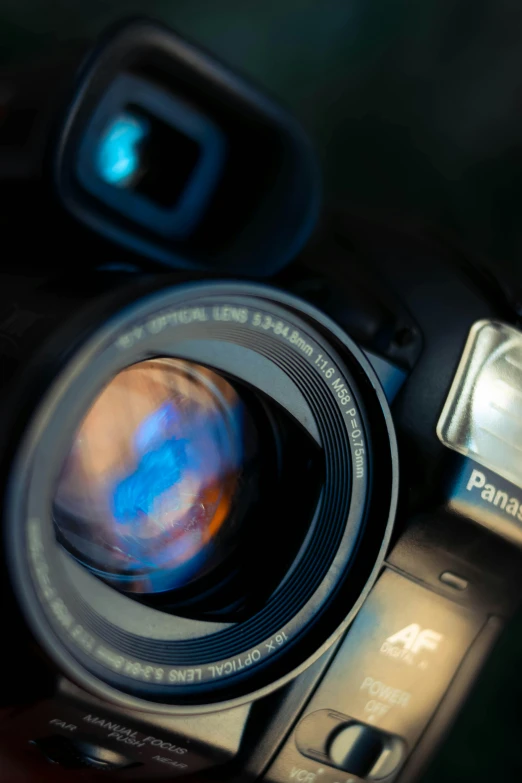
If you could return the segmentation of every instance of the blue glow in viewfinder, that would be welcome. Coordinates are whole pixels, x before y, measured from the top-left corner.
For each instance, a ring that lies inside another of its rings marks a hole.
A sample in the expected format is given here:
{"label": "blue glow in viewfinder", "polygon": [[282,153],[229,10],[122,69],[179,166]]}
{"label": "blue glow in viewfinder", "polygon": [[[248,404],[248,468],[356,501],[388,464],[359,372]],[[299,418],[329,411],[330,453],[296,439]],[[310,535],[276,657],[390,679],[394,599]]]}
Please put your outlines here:
{"label": "blue glow in viewfinder", "polygon": [[118,187],[125,187],[132,181],[139,169],[140,163],[139,145],[149,131],[148,122],[130,113],[126,112],[117,116],[108,127],[101,140],[97,155],[96,166],[98,174],[106,183]]}

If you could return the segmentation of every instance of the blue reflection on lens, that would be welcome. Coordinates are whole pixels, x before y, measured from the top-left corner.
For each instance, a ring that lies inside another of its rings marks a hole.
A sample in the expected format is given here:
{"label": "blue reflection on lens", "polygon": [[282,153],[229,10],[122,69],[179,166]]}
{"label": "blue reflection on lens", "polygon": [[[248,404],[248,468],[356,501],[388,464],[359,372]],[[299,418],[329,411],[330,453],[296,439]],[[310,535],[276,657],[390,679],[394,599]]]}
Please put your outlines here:
{"label": "blue reflection on lens", "polygon": [[167,438],[166,433],[171,425],[177,424],[180,419],[180,415],[172,403],[167,402],[144,419],[137,429],[133,439],[136,453],[141,454],[160,445]]}
{"label": "blue reflection on lens", "polygon": [[166,404],[146,418],[142,423],[135,435],[134,442],[139,461],[136,470],[115,485],[113,495],[113,511],[115,519],[122,524],[139,521],[142,515],[151,515],[156,499],[180,480],[187,463],[186,452],[186,440],[168,436],[169,426],[177,420],[177,412],[171,404]]}
{"label": "blue reflection on lens", "polygon": [[148,123],[143,119],[135,116],[130,113],[123,113],[115,118],[106,131],[101,141],[96,161],[98,174],[106,183],[119,187],[126,187],[133,179],[140,167],[139,145],[149,131]]}

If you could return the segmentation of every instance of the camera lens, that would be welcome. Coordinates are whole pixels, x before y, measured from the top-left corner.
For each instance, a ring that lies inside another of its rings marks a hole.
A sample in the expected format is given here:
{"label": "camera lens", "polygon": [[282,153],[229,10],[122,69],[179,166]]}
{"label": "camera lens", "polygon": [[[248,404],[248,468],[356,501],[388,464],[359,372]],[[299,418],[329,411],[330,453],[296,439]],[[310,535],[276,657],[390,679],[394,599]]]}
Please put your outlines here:
{"label": "camera lens", "polygon": [[58,539],[76,559],[106,581],[127,592],[156,593],[184,586],[224,559],[238,525],[233,513],[241,488],[240,478],[248,466],[254,446],[254,426],[245,420],[249,416],[233,386],[217,373],[191,362],[165,358],[140,362],[118,373],[98,396],[76,433],[59,478],[54,501],[54,518]]}
{"label": "camera lens", "polygon": [[[146,280],[102,300],[62,328],[28,365],[21,388],[10,398],[17,443],[6,495],[7,563],[14,591],[32,631],[63,672],[86,689],[118,704],[195,711],[216,703],[232,704],[282,685],[322,653],[345,629],[379,573],[390,534],[397,494],[397,458],[391,417],[383,394],[362,351],[334,324],[302,300],[265,286],[223,282],[175,285]],[[57,357],[53,378],[48,371],[48,356]]]}

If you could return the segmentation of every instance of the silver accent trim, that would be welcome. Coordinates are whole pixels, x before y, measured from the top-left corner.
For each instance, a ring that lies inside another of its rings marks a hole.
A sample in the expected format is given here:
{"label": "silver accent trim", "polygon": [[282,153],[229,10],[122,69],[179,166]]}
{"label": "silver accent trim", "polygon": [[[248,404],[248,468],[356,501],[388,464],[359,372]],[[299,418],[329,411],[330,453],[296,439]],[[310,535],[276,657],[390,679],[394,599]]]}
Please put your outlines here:
{"label": "silver accent trim", "polygon": [[473,459],[522,489],[522,332],[507,324],[492,320],[483,320],[473,324],[451,388],[437,426],[437,434],[442,443],[449,448]]}

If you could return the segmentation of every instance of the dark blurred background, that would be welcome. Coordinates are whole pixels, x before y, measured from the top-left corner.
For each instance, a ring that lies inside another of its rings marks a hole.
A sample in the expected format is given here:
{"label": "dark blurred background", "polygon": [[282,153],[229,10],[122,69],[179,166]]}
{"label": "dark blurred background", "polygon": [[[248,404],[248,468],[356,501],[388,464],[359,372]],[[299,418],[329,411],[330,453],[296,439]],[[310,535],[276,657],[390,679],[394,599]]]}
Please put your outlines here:
{"label": "dark blurred background", "polygon": [[323,160],[328,195],[363,209],[372,208],[404,214],[452,231],[469,249],[513,270],[522,252],[522,231],[520,225],[522,173],[522,4],[513,0],[229,0],[50,0],[2,0],[0,7],[0,57],[3,62],[44,56],[61,43],[92,36],[113,20],[135,13],[156,16],[248,75],[293,109],[316,141]]}
{"label": "dark blurred background", "polygon": [[[294,111],[315,141],[323,160],[327,201],[342,202],[348,209],[367,210],[432,226],[461,243],[472,255],[487,257],[496,269],[522,278],[522,228],[519,216],[522,204],[522,3],[511,0],[258,0],[124,0],[2,0],[0,7],[0,64],[44,58],[61,45],[91,37],[112,21],[134,13],[156,17],[248,75]],[[500,643],[466,709],[425,779],[426,783],[513,780],[513,770],[519,768],[522,688],[518,683],[518,665],[522,657],[522,621],[520,617]]]}

